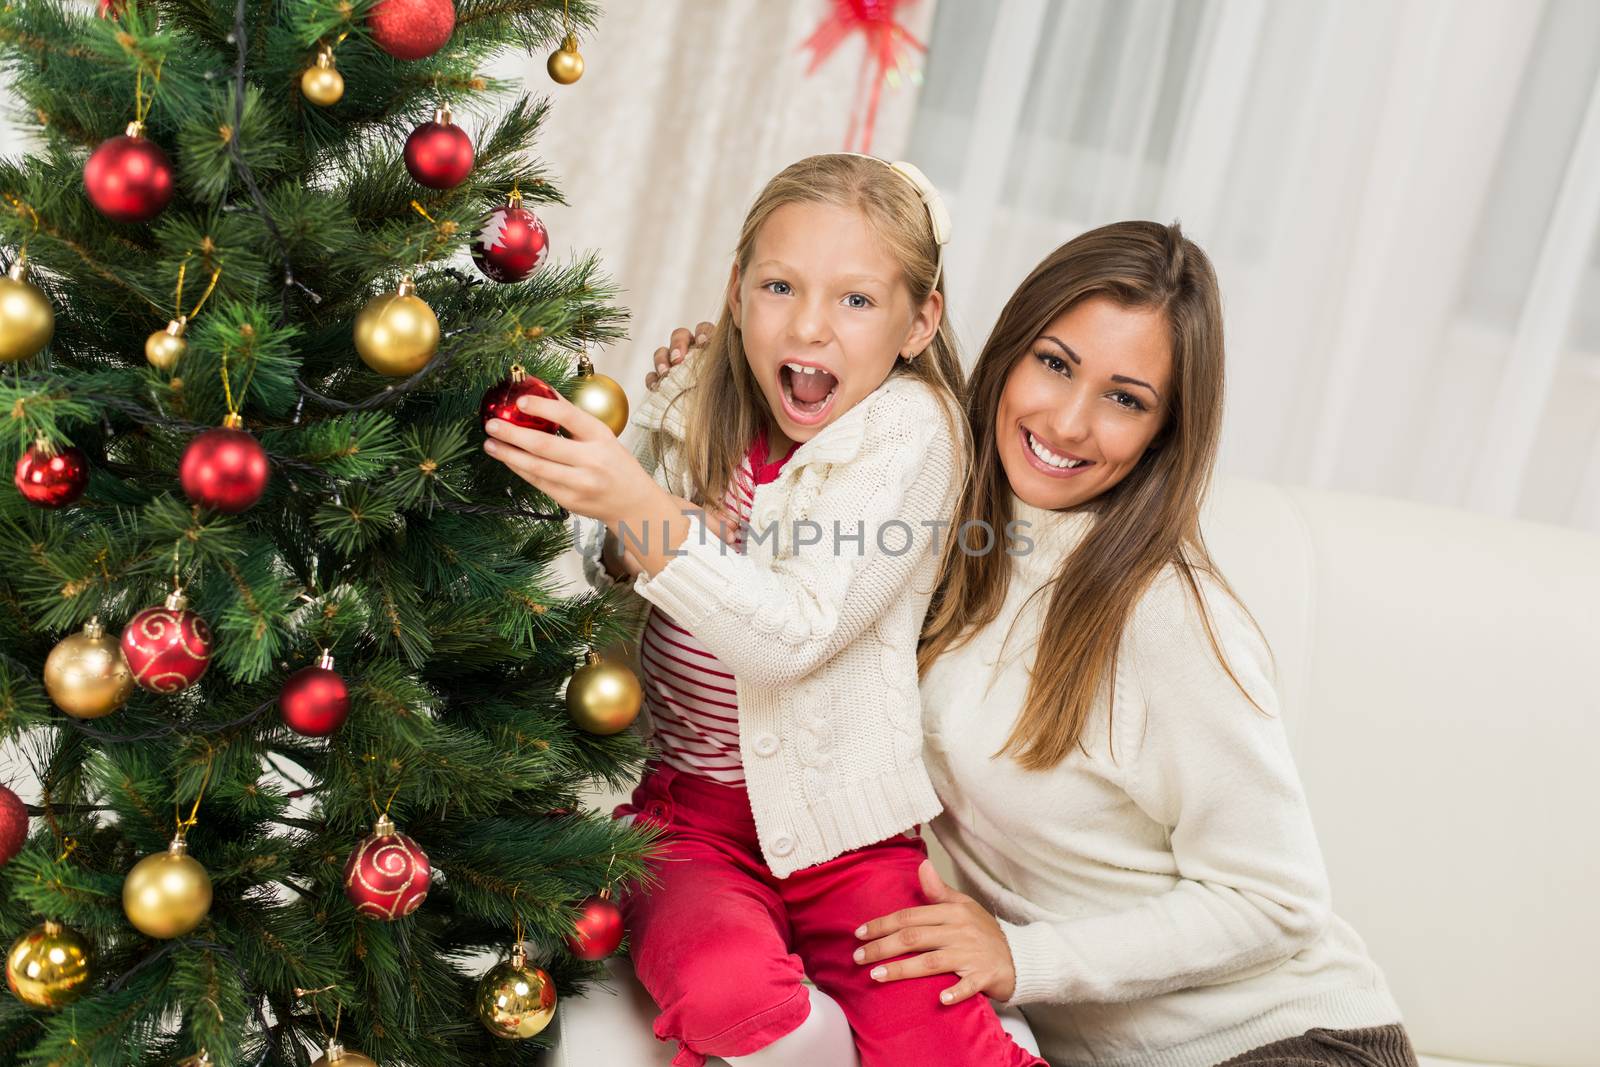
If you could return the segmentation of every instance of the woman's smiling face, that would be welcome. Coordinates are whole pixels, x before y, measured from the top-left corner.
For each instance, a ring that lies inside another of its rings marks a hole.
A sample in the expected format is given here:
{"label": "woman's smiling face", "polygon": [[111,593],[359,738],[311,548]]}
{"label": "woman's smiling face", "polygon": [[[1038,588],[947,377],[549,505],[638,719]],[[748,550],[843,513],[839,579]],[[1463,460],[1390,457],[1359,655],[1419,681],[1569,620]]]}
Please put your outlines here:
{"label": "woman's smiling face", "polygon": [[1165,313],[1157,309],[1124,307],[1103,296],[1084,299],[1050,322],[1010,372],[1000,398],[995,424],[1000,458],[1013,492],[1031,506],[1053,510],[1077,507],[1113,488],[1134,469],[1166,422],[1172,373],[1170,328]]}

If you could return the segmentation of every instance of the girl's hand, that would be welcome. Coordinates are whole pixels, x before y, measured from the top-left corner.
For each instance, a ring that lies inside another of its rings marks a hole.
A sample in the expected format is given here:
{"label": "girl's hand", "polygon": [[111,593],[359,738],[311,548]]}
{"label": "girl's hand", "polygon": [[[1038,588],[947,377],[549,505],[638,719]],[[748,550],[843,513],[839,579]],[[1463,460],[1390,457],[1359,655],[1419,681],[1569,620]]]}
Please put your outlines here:
{"label": "girl's hand", "polygon": [[856,950],[854,958],[858,964],[869,964],[914,952],[919,954],[894,962],[877,964],[870,973],[876,981],[890,981],[946,973],[960,975],[960,980],[939,994],[942,1004],[956,1004],[981,992],[999,1001],[1009,1000],[1015,991],[1015,969],[1009,946],[997,920],[971,898],[946,886],[929,861],[924,860],[918,871],[923,893],[932,903],[927,906],[905,909],[872,921],[856,930],[857,938],[869,942]]}
{"label": "girl's hand", "polygon": [[605,424],[564,398],[526,397],[518,401],[521,412],[552,421],[567,431],[566,437],[494,419],[487,424],[488,439],[484,450],[569,511],[601,520],[613,528],[623,522],[638,524],[646,517],[660,512],[672,497],[660,488]]}
{"label": "girl's hand", "polygon": [[668,346],[657,349],[654,355],[655,369],[646,375],[645,382],[646,388],[653,391],[672,367],[684,361],[688,352],[703,348],[708,341],[714,328],[713,323],[702,321],[696,328],[693,337],[687,328],[679,328],[673,331]]}
{"label": "girl's hand", "polygon": [[601,562],[608,574],[616,581],[629,581],[637,578],[643,571],[642,565],[634,554],[621,546],[616,538],[608,530],[602,542],[601,555]]}

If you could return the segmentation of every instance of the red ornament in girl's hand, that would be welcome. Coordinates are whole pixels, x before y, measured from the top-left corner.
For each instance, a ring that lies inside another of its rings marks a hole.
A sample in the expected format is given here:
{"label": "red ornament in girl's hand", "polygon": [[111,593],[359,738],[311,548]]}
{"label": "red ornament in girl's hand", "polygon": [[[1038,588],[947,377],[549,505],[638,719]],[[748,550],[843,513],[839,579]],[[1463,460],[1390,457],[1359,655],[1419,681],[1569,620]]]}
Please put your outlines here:
{"label": "red ornament in girl's hand", "polygon": [[83,452],[73,445],[57,450],[43,440],[30,447],[19,459],[14,469],[14,483],[25,499],[41,508],[59,508],[72,503],[81,497],[87,486],[89,475],[87,460]]}
{"label": "red ornament in girl's hand", "polygon": [[486,392],[483,397],[480,412],[482,422],[486,425],[489,420],[497,418],[515,425],[555,434],[560,428],[556,423],[524,413],[517,406],[517,400],[524,396],[557,397],[557,392],[546,383],[536,377],[526,374],[519,364],[512,368],[510,377]]}
{"label": "red ornament in girl's hand", "polygon": [[403,60],[416,60],[428,57],[440,49],[450,39],[455,23],[456,15],[452,0],[381,0],[368,14],[368,25],[374,41],[381,49],[395,58]]}

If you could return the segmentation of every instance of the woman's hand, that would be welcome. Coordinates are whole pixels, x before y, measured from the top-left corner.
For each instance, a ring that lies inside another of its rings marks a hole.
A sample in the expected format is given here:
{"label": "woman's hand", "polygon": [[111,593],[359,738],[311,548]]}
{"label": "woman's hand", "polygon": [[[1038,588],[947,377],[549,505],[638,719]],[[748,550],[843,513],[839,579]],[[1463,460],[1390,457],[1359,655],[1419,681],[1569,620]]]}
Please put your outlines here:
{"label": "woman's hand", "polygon": [[[858,964],[877,964],[869,974],[877,981],[891,981],[947,973],[959,974],[960,980],[940,994],[941,1003],[956,1004],[980,993],[1001,1001],[1009,1000],[1015,990],[1015,969],[1009,946],[997,920],[971,898],[946,886],[929,860],[924,860],[918,871],[923,893],[932,903],[927,906],[905,909],[872,921],[856,930],[857,938],[869,942],[856,950],[854,958]],[[918,952],[911,958],[880,964],[876,961]]]}
{"label": "woman's hand", "polygon": [[614,529],[621,523],[637,524],[665,509],[669,515],[675,510],[670,497],[641,466],[635,457],[600,420],[559,396],[552,398],[525,396],[518,401],[521,412],[556,423],[568,432],[565,437],[495,419],[486,425],[489,438],[484,445],[485,451],[569,511],[601,520]]}
{"label": "woman's hand", "polygon": [[645,382],[646,388],[653,391],[672,367],[684,361],[689,351],[701,348],[707,343],[714,328],[712,323],[703,321],[696,327],[693,337],[687,328],[680,327],[672,332],[668,346],[657,349],[654,355],[654,370],[646,375]]}

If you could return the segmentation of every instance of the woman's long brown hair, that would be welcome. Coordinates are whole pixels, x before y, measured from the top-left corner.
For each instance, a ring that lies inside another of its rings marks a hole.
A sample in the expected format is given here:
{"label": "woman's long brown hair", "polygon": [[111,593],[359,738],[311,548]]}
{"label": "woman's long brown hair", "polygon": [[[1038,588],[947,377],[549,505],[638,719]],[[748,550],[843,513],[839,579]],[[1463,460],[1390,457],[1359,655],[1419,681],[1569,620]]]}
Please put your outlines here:
{"label": "woman's long brown hair", "polygon": [[[740,272],[748,268],[761,227],[776,209],[791,203],[826,203],[860,211],[901,267],[914,307],[922,306],[936,289],[943,294],[939,254],[928,212],[912,184],[881,160],[850,154],[826,154],[804,158],[788,166],[767,183],[744,219],[734,259]],[[768,414],[766,401],[749,368],[740,335],[726,302],[704,351],[694,361],[694,381],[675,402],[684,403],[685,436],[683,455],[695,503],[718,503]],[[919,377],[942,399],[952,432],[960,443],[966,432],[959,415],[963,375],[946,308],[934,337],[926,349],[909,361],[897,360],[893,373]],[[664,431],[658,433],[653,444],[657,455],[669,454]]]}
{"label": "woman's long brown hair", "polygon": [[1086,298],[1104,297],[1128,308],[1158,310],[1169,322],[1173,372],[1163,424],[1147,453],[1120,483],[1082,506],[1096,517],[1081,543],[1067,555],[1044,590],[1051,592],[1024,706],[1002,751],[1032,770],[1054,767],[1079,745],[1098,694],[1111,698],[1121,638],[1141,597],[1164,567],[1174,566],[1197,603],[1215,655],[1232,676],[1214,633],[1197,577],[1205,574],[1227,591],[1202,540],[1198,517],[1214,466],[1220,432],[1224,387],[1224,344],[1219,288],[1209,259],[1177,226],[1137,221],[1105,225],[1067,242],[1037,266],[1006,303],[970,377],[967,410],[976,456],[951,529],[970,532],[967,549],[959,536],[947,541],[939,581],[919,647],[919,669],[925,671],[939,655],[960,647],[996,618],[1006,599],[1011,557],[1003,551],[978,552],[985,531],[1003,531],[1012,518],[1012,491],[998,453],[996,418],[1006,380],[1050,322]]}

